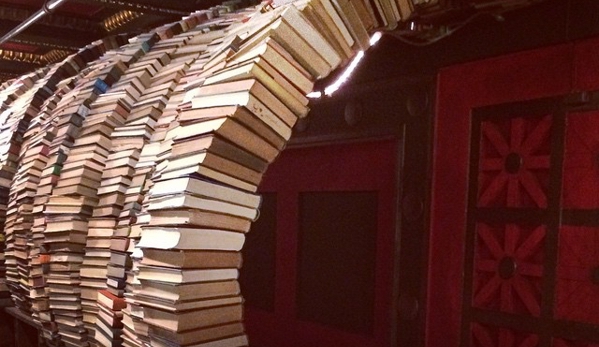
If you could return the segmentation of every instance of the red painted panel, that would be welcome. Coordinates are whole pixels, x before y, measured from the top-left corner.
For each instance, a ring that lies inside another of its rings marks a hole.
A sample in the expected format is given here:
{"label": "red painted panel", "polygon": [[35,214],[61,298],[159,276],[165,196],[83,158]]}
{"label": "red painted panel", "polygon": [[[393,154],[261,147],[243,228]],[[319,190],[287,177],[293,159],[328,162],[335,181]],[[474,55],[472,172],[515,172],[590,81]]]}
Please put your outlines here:
{"label": "red painted panel", "polygon": [[479,195],[477,205],[481,207],[503,207],[520,208],[524,207],[547,208],[547,194],[549,182],[550,152],[550,136],[552,120],[550,115],[537,117],[520,117],[481,122],[482,136],[479,181]]}
{"label": "red painted panel", "polygon": [[546,232],[545,227],[541,225],[535,226],[523,226],[515,224],[497,225],[481,224],[477,228],[477,242],[475,259],[473,307],[516,314],[538,316],[540,315],[541,298],[544,252],[543,248]]}
{"label": "red painted panel", "polygon": [[[394,238],[396,185],[397,145],[396,141],[384,141],[286,150],[269,169],[261,186],[261,192],[277,192],[277,234],[275,312],[267,312],[246,308],[246,325],[250,340],[258,346],[318,347],[376,347],[389,346]],[[374,330],[371,336],[352,333],[297,319],[295,303],[298,261],[298,192],[322,192],[323,191],[378,191],[378,220],[375,284]]]}
{"label": "red painted panel", "polygon": [[497,328],[480,324],[473,324],[472,328],[471,345],[474,347],[535,347],[539,346],[539,337],[536,335],[523,332],[515,332],[510,330]]}
{"label": "red painted panel", "polygon": [[560,229],[559,250],[559,259],[557,273],[556,298],[555,302],[557,318],[595,324],[599,324],[599,315],[597,315],[599,307],[599,227],[583,227],[565,226]]}
{"label": "red painted panel", "polygon": [[562,203],[565,209],[584,209],[599,208],[599,179],[599,144],[599,111],[592,112],[574,113],[569,115],[567,119],[567,125],[563,177],[563,186]]}
{"label": "red painted panel", "polygon": [[31,53],[34,53],[37,49],[38,51],[38,47],[33,45],[23,44],[10,42],[6,42],[1,45],[0,44],[0,49],[10,50],[15,51]]}
{"label": "red painted panel", "polygon": [[573,79],[573,90],[577,91],[588,90],[599,90],[599,59],[596,58],[599,56],[599,38],[594,38],[576,44],[575,47],[574,74]]}
{"label": "red painted panel", "polygon": [[429,285],[427,309],[427,346],[459,346],[459,341],[464,234],[465,230],[466,198],[470,129],[470,116],[472,108],[482,106],[565,94],[572,89],[573,45],[561,45],[447,68],[440,71],[438,78],[433,170],[433,189],[431,219],[429,267]]}
{"label": "red painted panel", "polygon": [[553,347],[599,347],[599,344],[582,341],[577,340],[577,341],[572,340],[560,339],[554,339],[553,343]]}

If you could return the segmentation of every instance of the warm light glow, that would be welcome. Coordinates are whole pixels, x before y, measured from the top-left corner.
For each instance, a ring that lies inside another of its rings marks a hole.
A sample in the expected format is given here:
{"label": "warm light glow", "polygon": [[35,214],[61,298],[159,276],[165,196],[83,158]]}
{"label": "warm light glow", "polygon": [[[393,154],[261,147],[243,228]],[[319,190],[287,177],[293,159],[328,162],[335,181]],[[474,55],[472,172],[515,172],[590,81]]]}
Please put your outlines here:
{"label": "warm light glow", "polygon": [[[364,51],[359,51],[349,64],[341,75],[335,82],[328,86],[324,90],[324,94],[319,91],[312,92],[307,95],[308,98],[316,99],[321,97],[324,95],[330,96],[340,88],[349,78],[358,65],[365,55]],[[371,47],[378,43],[382,36],[382,32],[375,32],[371,37],[369,42]]]}
{"label": "warm light glow", "polygon": [[135,247],[131,255],[132,258],[143,258],[143,250],[141,248]]}
{"label": "warm light glow", "polygon": [[107,32],[112,31],[133,20],[143,15],[141,12],[136,12],[127,10],[123,10],[118,12],[107,18],[102,21],[101,24]]}
{"label": "warm light glow", "polygon": [[341,87],[341,85],[347,81],[357,66],[360,61],[364,56],[364,51],[359,51],[357,55],[353,59],[349,65],[338,79],[332,84],[326,87],[324,91],[325,95],[330,96]]}
{"label": "warm light glow", "polygon": [[379,41],[382,36],[382,32],[375,32],[371,38],[370,39],[370,45],[373,46]]}
{"label": "warm light glow", "polygon": [[318,91],[314,91],[312,92],[308,94],[307,93],[307,98],[320,98],[322,96],[322,92]]}

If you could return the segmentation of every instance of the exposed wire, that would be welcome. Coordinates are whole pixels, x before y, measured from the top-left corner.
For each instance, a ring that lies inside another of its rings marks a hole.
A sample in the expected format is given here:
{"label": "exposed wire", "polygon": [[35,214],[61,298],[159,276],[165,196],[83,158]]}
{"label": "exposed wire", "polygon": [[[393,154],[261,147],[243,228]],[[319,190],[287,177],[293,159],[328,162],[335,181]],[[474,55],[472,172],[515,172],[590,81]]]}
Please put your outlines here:
{"label": "exposed wire", "polygon": [[472,15],[462,22],[457,24],[453,27],[451,26],[447,26],[447,30],[437,36],[430,39],[425,39],[421,42],[412,40],[405,37],[400,33],[389,33],[400,41],[407,44],[414,46],[422,47],[431,45],[436,43],[450,36],[470,23],[476,19],[483,16],[489,15],[493,17],[499,21],[502,17],[496,14],[488,12],[477,12]]}
{"label": "exposed wire", "polygon": [[[452,26],[447,26],[447,31],[438,36],[423,42],[419,42],[410,40],[397,33],[388,33],[403,42],[415,46],[427,46],[435,43],[451,35],[464,27],[479,17],[489,15],[499,20],[499,19],[503,18],[498,15],[490,12],[477,12],[469,17],[465,20]],[[326,96],[331,96],[349,79],[351,75],[365,55],[365,51],[359,51],[336,81],[324,88],[324,91],[315,91],[308,94],[307,97],[313,99],[317,99]],[[382,36],[382,32],[376,32],[370,39],[370,47],[374,46],[379,41]]]}

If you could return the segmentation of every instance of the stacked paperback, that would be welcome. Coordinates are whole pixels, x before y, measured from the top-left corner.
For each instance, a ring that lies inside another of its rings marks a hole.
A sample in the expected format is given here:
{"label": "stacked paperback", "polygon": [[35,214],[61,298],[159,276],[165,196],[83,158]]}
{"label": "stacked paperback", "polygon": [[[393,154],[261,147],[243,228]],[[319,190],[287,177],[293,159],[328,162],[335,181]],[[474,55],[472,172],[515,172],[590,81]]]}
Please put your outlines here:
{"label": "stacked paperback", "polygon": [[52,345],[144,346],[232,347],[249,345],[243,326],[243,301],[238,280],[245,234],[258,216],[261,199],[256,192],[266,170],[284,148],[297,121],[308,114],[308,93],[312,91],[314,81],[349,63],[355,52],[369,48],[369,32],[410,15],[390,16],[385,23],[370,3],[359,1],[312,0],[275,7],[267,5],[230,13],[224,5],[200,12],[130,40],[117,49],[99,50],[85,56],[96,60],[86,65],[80,57],[62,76],[49,69],[46,76],[32,76],[18,88],[3,86],[0,96],[2,103],[19,105],[20,114],[5,110],[1,116],[0,204],[6,204],[7,217],[5,226],[7,275],[15,303],[42,323],[44,336]]}

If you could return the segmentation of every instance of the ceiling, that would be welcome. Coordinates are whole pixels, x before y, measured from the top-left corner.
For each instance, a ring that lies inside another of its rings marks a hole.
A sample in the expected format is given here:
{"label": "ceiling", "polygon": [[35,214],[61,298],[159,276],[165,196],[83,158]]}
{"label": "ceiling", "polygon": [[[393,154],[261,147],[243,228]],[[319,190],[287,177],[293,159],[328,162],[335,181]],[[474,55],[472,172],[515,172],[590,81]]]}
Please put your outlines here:
{"label": "ceiling", "polygon": [[[0,45],[0,83],[46,65],[60,61],[80,48],[94,41],[108,36],[122,34],[133,35],[145,32],[166,23],[176,21],[194,11],[209,8],[216,5],[235,2],[238,6],[257,2],[257,0],[104,0],[68,0],[8,41]],[[409,23],[405,22],[396,29],[394,34],[423,43],[433,42],[468,20],[476,13],[495,11],[499,12],[516,7],[526,6],[544,0],[410,0],[414,4]],[[0,0],[0,35],[3,36],[40,10],[50,0]]]}
{"label": "ceiling", "polygon": [[[126,33],[131,34],[140,33],[169,22],[173,22],[196,10],[208,8],[224,1],[222,0],[179,0],[175,1],[155,0],[71,0],[64,3],[7,42],[0,45],[0,82],[23,74],[45,65],[59,61],[80,48],[94,41],[108,36]],[[0,35],[4,35],[44,7],[45,0],[0,0]]]}

